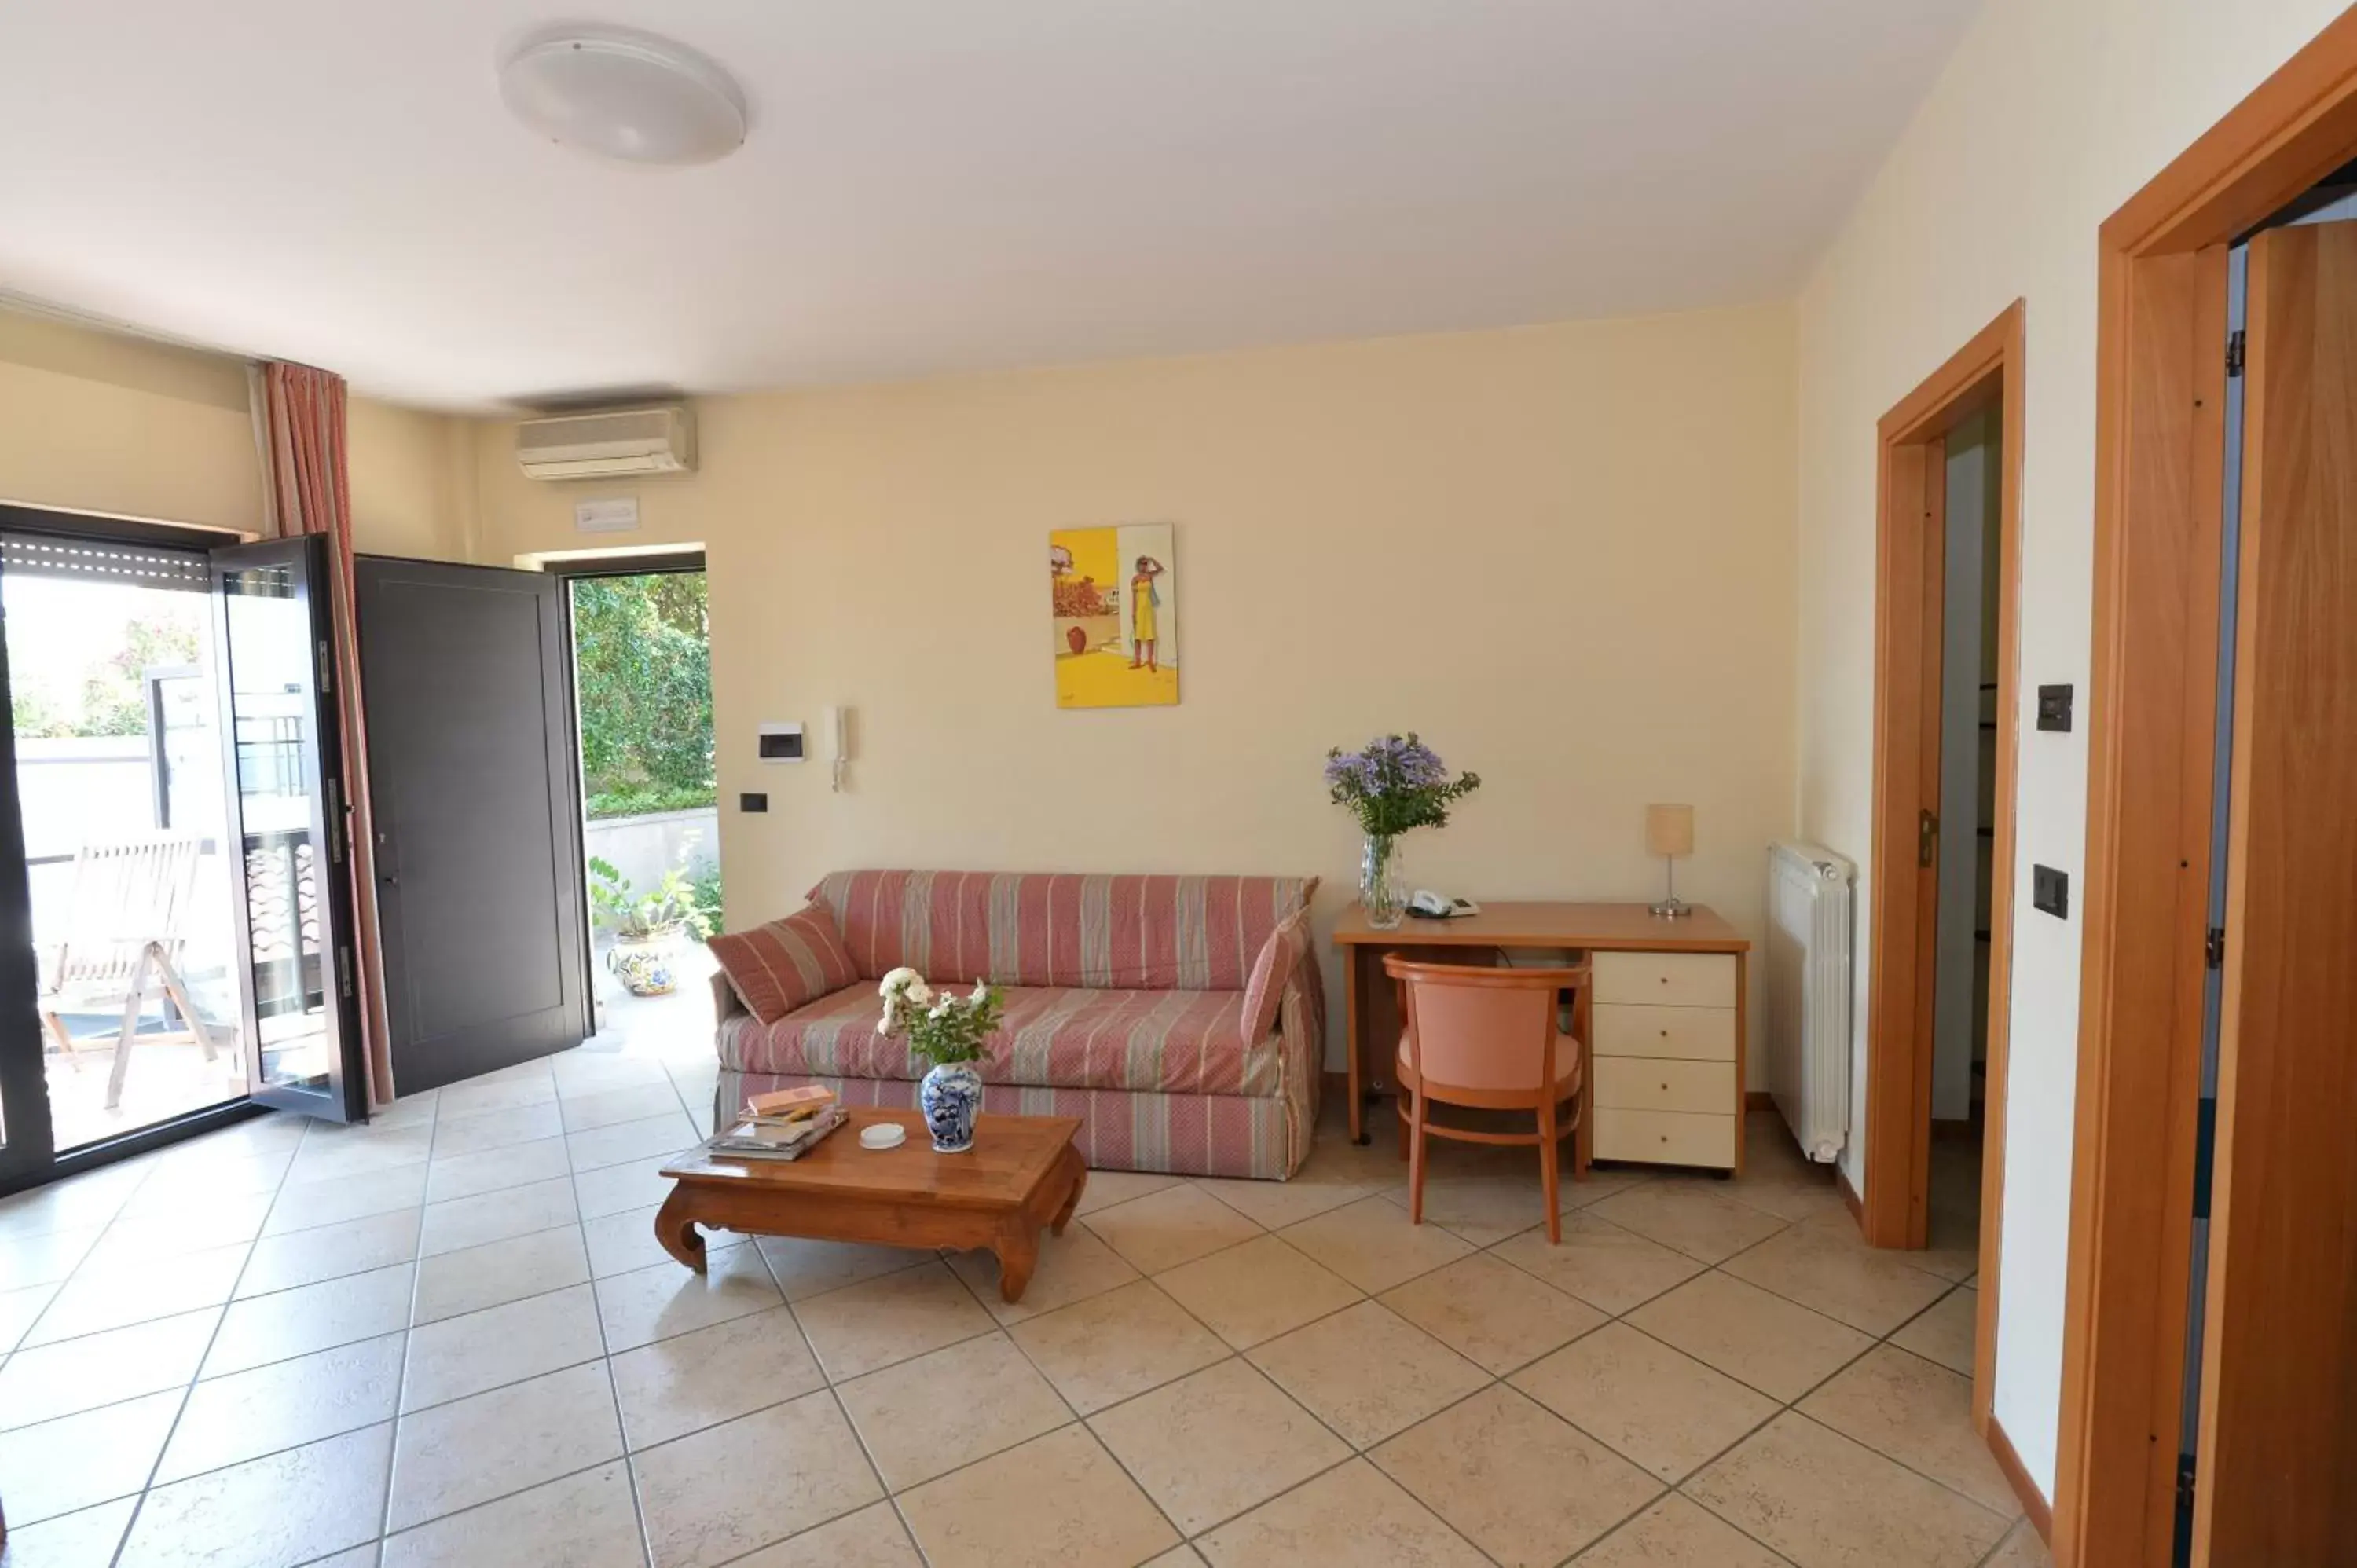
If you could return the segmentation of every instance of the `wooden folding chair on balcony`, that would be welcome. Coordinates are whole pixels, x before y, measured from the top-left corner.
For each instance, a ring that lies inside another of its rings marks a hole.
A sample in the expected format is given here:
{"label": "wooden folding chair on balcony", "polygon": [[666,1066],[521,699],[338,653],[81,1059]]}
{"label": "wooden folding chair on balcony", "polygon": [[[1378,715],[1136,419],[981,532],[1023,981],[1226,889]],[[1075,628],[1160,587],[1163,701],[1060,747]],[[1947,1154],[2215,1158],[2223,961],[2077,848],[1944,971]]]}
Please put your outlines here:
{"label": "wooden folding chair on balcony", "polygon": [[[48,1032],[78,1071],[80,1045],[64,1022],[65,1014],[122,1007],[105,1106],[118,1109],[134,1037],[155,1043],[197,1041],[210,1061],[217,1055],[214,1042],[199,1017],[178,966],[193,901],[202,840],[194,833],[160,832],[113,843],[82,845],[77,855],[62,940],[46,958],[40,975],[39,1012]],[[159,990],[178,1012],[183,1027],[162,1035],[136,1036],[145,1003]]]}

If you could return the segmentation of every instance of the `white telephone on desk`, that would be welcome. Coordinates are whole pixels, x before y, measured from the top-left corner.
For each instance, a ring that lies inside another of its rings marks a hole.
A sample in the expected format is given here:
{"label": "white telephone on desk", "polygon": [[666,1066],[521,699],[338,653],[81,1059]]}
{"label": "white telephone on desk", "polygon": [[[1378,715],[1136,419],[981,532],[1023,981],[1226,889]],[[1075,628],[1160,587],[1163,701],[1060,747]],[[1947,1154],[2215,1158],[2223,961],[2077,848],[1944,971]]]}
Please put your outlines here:
{"label": "white telephone on desk", "polygon": [[1480,906],[1469,899],[1456,898],[1430,890],[1416,890],[1407,903],[1407,913],[1422,918],[1443,919],[1472,916],[1480,914]]}

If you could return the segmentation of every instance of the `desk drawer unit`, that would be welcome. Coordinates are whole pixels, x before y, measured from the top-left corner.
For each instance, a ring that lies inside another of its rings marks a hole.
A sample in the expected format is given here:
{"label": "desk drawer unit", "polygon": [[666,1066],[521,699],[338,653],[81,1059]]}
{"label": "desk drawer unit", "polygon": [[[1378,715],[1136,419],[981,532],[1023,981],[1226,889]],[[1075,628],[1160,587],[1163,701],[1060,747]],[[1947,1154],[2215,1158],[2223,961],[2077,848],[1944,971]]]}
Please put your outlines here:
{"label": "desk drawer unit", "polygon": [[1592,960],[1591,1059],[1593,1095],[1592,1155],[1600,1159],[1727,1168],[1738,1166],[1740,1138],[1739,963],[1733,953],[1609,950],[1597,952]]}

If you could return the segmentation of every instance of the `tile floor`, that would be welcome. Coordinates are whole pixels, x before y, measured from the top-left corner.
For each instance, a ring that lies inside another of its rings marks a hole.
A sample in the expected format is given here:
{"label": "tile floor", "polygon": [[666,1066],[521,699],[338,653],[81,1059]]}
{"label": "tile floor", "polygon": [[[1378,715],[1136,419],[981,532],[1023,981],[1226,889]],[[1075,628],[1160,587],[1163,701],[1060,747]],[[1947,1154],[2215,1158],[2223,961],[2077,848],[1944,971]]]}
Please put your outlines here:
{"label": "tile floor", "polygon": [[1301,1178],[1280,1186],[1100,1173],[1019,1306],[998,1303],[990,1258],[720,1237],[706,1280],[674,1266],[651,1240],[661,1157],[694,1139],[714,1080],[707,1055],[625,1044],[583,1049],[407,1102],[362,1130],[271,1118],[0,1205],[0,1490],[13,1528],[4,1568],[567,1565],[571,1568],[1101,1568],[1285,1565],[1972,1565],[2047,1562],[1967,1420],[1973,1293],[1969,1234],[1908,1260],[1864,1250],[1832,1189],[1762,1125],[1742,1181],[1605,1172],[1566,1192],[1565,1244],[1548,1247],[1529,1155],[1440,1154],[1424,1228],[1412,1228],[1388,1124],[1361,1150],[1329,1128]]}

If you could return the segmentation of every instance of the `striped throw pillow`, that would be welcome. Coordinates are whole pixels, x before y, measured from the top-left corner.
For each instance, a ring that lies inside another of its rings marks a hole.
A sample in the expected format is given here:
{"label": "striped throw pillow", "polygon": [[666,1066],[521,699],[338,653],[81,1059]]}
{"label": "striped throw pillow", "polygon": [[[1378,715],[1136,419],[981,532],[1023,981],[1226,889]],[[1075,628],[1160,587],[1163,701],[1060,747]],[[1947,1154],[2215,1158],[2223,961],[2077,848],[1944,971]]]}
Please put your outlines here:
{"label": "striped throw pillow", "polygon": [[1275,1030],[1283,995],[1293,971],[1309,943],[1308,911],[1305,907],[1280,923],[1258,952],[1246,987],[1240,1019],[1243,1046],[1248,1050],[1259,1046]]}
{"label": "striped throw pillow", "polygon": [[706,945],[745,1006],[764,1025],[772,1024],[806,1004],[846,987],[858,978],[832,915],[823,907],[809,906],[793,915],[745,932],[713,936]]}

